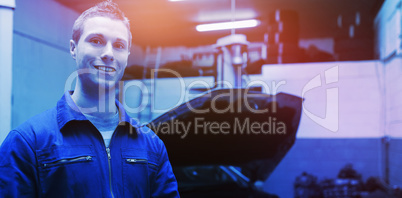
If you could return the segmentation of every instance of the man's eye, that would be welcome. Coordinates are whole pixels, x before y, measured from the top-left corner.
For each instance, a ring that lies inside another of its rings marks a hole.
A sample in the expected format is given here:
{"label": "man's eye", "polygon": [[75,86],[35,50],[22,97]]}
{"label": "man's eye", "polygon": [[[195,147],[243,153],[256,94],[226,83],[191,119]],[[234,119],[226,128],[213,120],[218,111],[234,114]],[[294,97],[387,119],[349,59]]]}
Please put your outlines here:
{"label": "man's eye", "polygon": [[116,48],[121,49],[125,49],[125,45],[121,43],[116,43],[114,44]]}
{"label": "man's eye", "polygon": [[100,44],[103,42],[101,40],[97,39],[93,39],[89,41],[92,43],[96,44]]}

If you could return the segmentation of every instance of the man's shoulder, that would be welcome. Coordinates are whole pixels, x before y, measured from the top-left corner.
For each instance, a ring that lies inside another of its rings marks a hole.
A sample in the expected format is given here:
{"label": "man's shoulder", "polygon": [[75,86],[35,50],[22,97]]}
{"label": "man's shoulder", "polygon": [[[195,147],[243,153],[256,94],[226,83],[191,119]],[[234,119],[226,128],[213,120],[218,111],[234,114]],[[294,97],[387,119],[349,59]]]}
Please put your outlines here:
{"label": "man's shoulder", "polygon": [[149,128],[145,125],[137,127],[135,127],[135,134],[136,140],[138,138],[140,142],[143,142],[145,146],[152,149],[150,150],[159,151],[163,146],[164,148],[164,144],[163,142],[153,130]]}
{"label": "man's shoulder", "polygon": [[159,143],[162,141],[160,139],[153,130],[149,128],[145,125],[142,126],[136,127],[136,132],[138,136],[147,139],[149,141]]}
{"label": "man's shoulder", "polygon": [[120,112],[120,114],[124,114],[122,115],[126,117],[121,118],[125,121],[123,122],[129,126],[129,129],[128,134],[133,137],[143,139],[148,141],[160,143],[161,141],[154,131],[151,129],[146,125],[145,125],[136,119],[132,117],[124,112]]}

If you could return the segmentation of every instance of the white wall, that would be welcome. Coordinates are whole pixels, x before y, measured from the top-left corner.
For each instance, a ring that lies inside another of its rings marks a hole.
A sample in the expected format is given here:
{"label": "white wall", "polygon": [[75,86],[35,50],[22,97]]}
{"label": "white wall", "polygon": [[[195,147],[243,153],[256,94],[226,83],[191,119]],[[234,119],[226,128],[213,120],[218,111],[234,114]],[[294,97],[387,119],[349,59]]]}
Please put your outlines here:
{"label": "white wall", "polygon": [[[269,86],[273,82],[278,83],[282,81],[286,83],[278,88],[277,92],[285,92],[305,97],[304,105],[305,109],[313,114],[323,118],[329,115],[329,120],[324,122],[331,127],[338,125],[338,131],[334,132],[324,127],[315,121],[304,112],[303,113],[298,133],[298,137],[315,138],[353,138],[368,137],[373,138],[382,136],[381,109],[382,100],[379,81],[382,77],[378,75],[378,71],[383,67],[380,61],[356,61],[352,62],[337,62],[315,63],[290,64],[278,65],[267,65],[263,67],[263,73],[261,77],[255,76],[254,80],[259,79],[265,81]],[[320,81],[323,85],[310,90],[303,95],[303,90],[311,80],[319,75],[321,75]],[[326,89],[332,89],[334,93],[338,92],[338,101],[332,99],[326,95]],[[327,79],[333,79],[333,83],[325,83],[325,75]],[[327,71],[335,72],[330,75],[324,73]],[[338,69],[337,73],[332,69]],[[334,115],[338,112],[338,116]]]}

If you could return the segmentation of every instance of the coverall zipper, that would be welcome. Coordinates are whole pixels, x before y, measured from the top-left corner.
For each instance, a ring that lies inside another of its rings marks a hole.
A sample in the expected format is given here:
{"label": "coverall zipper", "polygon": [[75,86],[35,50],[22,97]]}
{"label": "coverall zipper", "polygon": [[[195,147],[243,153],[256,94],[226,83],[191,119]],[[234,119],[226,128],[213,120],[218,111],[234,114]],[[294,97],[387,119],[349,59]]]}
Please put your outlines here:
{"label": "coverall zipper", "polygon": [[52,165],[60,164],[65,163],[71,162],[82,161],[88,161],[92,160],[92,156],[83,156],[79,157],[66,159],[62,159],[54,162],[44,163],[43,166],[46,167]]}
{"label": "coverall zipper", "polygon": [[109,181],[110,191],[113,198],[114,198],[112,184],[112,175],[111,168],[111,164],[110,159],[111,161],[111,156],[109,147],[107,147],[106,150],[108,158],[108,162],[109,174]]}
{"label": "coverall zipper", "polygon": [[136,159],[132,158],[128,158],[125,160],[129,163],[146,163],[151,166],[157,167],[158,166],[152,163],[149,163],[148,160],[144,159]]}

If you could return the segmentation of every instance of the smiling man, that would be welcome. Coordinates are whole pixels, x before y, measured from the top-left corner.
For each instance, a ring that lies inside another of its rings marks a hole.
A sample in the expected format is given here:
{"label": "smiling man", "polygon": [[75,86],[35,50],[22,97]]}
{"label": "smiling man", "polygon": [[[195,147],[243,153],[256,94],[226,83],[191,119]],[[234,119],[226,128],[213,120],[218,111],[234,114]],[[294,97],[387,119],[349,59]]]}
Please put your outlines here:
{"label": "smiling man", "polygon": [[130,26],[128,20],[119,9],[116,4],[110,1],[105,1],[85,11],[76,21],[73,28],[73,37],[70,43],[70,51],[72,58],[76,61],[78,77],[74,91],[67,91],[55,107],[30,119],[20,126],[10,132],[0,149],[0,197],[179,197],[177,189],[177,183],[170,164],[164,144],[151,130],[145,127],[138,127],[126,113],[119,102],[115,98],[115,88],[122,77],[127,61],[131,44]]}

